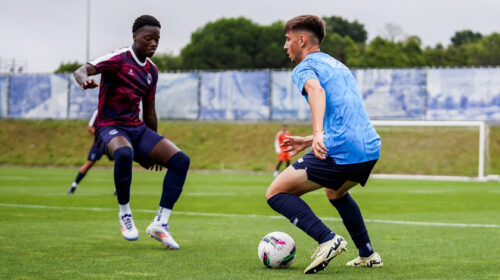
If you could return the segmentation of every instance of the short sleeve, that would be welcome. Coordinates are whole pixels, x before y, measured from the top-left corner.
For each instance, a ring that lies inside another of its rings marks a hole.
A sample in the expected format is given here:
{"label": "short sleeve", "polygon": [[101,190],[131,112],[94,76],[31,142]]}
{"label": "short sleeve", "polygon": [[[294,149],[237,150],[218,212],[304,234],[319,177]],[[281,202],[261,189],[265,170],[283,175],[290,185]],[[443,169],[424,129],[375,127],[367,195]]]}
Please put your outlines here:
{"label": "short sleeve", "polygon": [[120,61],[120,54],[124,51],[120,50],[117,50],[117,51],[110,53],[90,61],[89,64],[94,66],[96,69],[98,73],[115,72],[118,70]]}
{"label": "short sleeve", "polygon": [[315,79],[319,80],[315,70],[314,69],[309,63],[305,62],[298,65],[297,65],[292,74],[292,78],[295,84],[296,84],[299,91],[302,95],[307,95],[307,94],[304,90],[305,83],[309,80],[311,79]]}

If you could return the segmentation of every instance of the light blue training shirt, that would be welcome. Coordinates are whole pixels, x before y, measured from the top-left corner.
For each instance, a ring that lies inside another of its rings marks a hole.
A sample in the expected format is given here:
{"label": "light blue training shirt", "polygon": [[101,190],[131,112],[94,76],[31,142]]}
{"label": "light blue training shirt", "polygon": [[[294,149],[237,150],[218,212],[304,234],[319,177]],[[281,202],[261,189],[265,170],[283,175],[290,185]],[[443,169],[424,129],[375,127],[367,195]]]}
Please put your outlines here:
{"label": "light blue training shirt", "polygon": [[307,55],[305,59],[294,68],[292,78],[298,89],[309,103],[307,92],[304,88],[305,83],[311,79],[317,79],[325,90],[326,104],[323,126],[324,132],[324,144],[327,149],[327,155],[333,158],[337,164],[349,164],[360,163],[378,159],[380,155],[381,139],[370,122],[362,101],[355,79],[350,70],[343,64],[327,54],[320,52],[314,52]]}

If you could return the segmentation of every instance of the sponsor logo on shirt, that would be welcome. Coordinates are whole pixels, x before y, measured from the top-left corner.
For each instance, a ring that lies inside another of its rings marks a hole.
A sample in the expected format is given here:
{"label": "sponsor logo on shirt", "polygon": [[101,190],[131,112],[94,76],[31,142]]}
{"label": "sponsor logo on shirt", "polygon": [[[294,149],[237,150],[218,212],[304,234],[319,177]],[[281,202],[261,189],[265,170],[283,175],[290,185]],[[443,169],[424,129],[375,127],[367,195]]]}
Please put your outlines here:
{"label": "sponsor logo on shirt", "polygon": [[152,77],[150,73],[148,73],[147,76],[147,83],[150,84],[152,80]]}
{"label": "sponsor logo on shirt", "polygon": [[129,69],[129,70],[128,74],[132,76],[134,76],[134,73],[132,69]]}
{"label": "sponsor logo on shirt", "polygon": [[347,67],[340,62],[330,57],[326,58],[321,58],[321,60],[328,64],[333,68],[345,68]]}

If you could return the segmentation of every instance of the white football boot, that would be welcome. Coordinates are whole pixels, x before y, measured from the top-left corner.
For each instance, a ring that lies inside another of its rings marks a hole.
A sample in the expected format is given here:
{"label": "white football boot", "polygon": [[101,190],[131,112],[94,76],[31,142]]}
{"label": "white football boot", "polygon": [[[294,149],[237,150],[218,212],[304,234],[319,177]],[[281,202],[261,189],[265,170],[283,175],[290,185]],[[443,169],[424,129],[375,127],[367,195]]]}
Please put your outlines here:
{"label": "white football boot", "polygon": [[167,248],[172,250],[176,250],[180,248],[178,244],[174,239],[170,233],[169,230],[168,224],[162,224],[158,222],[153,222],[146,228],[146,233],[163,244]]}
{"label": "white football boot", "polygon": [[329,262],[335,257],[343,252],[348,250],[346,248],[347,244],[346,240],[342,237],[340,235],[336,234],[334,238],[319,245],[314,252],[312,256],[313,261],[304,271],[305,274],[311,274],[319,272],[321,270],[325,270]]}
{"label": "white football boot", "polygon": [[373,254],[368,257],[361,257],[359,256],[352,260],[347,263],[346,266],[357,267],[382,267],[383,265],[381,258],[378,253],[374,252]]}
{"label": "white football boot", "polygon": [[132,214],[125,214],[121,216],[119,214],[121,229],[122,235],[126,240],[133,241],[138,239],[139,234],[132,217]]}

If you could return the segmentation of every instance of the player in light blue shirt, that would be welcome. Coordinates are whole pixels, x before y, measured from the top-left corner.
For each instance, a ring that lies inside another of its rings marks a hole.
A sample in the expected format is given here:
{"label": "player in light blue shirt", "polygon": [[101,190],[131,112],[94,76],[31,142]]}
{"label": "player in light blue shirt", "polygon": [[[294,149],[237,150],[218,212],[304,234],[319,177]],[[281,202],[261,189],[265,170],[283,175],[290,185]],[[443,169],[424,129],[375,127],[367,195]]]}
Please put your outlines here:
{"label": "player in light blue shirt", "polygon": [[304,270],[306,274],[315,273],[324,269],[332,259],[346,250],[347,243],[345,239],[328,228],[299,196],[323,187],[327,196],[334,207],[338,210],[343,222],[358,250],[359,256],[353,260],[348,262],[346,266],[361,267],[379,267],[383,265],[381,257],[374,251],[359,208],[348,192],[350,188],[360,184],[364,186],[372,170],[380,155],[380,138],[371,124],[363,105],[355,79],[347,67],[327,54],[320,52],[320,44],[325,35],[325,22],[315,16],[305,15],[293,18],[286,23],[284,29],[286,40],[284,47],[292,61],[300,63],[294,68],[292,76],[294,82],[309,104],[312,116],[313,135],[305,137],[290,136],[284,141],[283,146],[291,146],[292,156],[310,146],[312,151],[296,161],[276,178],[269,187],[266,193],[267,202],[274,210],[288,218],[291,222],[317,241],[319,246],[313,255],[313,262]]}
{"label": "player in light blue shirt", "polygon": [[293,70],[292,79],[300,91],[309,103],[308,95],[304,88],[306,83],[311,80],[317,80],[324,90],[325,108],[323,121],[324,139],[324,145],[327,150],[326,156],[331,156],[337,164],[349,164],[366,162],[378,159],[380,155],[380,138],[371,124],[365,110],[358,90],[356,81],[351,72],[347,67],[327,54],[318,51],[309,54]]}

